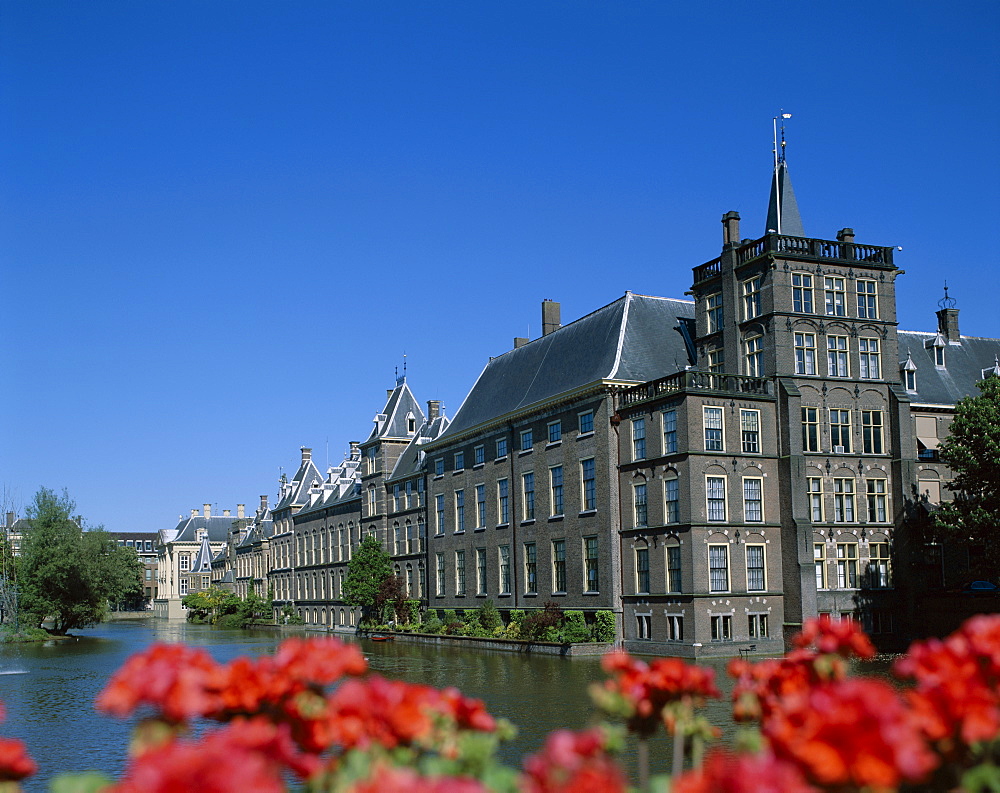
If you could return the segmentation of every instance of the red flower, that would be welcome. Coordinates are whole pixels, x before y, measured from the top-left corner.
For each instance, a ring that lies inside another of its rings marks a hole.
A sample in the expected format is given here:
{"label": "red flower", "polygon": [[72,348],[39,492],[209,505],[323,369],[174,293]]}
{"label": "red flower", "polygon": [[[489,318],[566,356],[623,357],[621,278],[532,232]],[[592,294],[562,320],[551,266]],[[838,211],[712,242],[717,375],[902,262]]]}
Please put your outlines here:
{"label": "red flower", "polygon": [[219,700],[214,688],[221,669],[205,651],[178,644],[163,644],[157,643],[130,657],[116,673],[97,698],[96,708],[119,718],[129,715],[139,706],[145,704],[155,706],[168,721],[180,722],[209,713],[218,708]]}
{"label": "red flower", "polygon": [[606,740],[603,732],[597,728],[580,732],[560,730],[549,735],[541,752],[524,759],[525,775],[522,779],[521,790],[525,793],[614,793],[628,789],[623,773],[605,749]]}
{"label": "red flower", "polygon": [[882,681],[850,679],[823,683],[811,688],[804,696],[795,696],[777,703],[763,717],[761,729],[776,756],[795,763],[809,781],[819,785],[894,788],[902,782],[921,782],[936,765],[936,758],[929,752],[915,723],[892,687]]}
{"label": "red flower", "polygon": [[796,766],[768,754],[757,755],[747,754],[733,755],[719,749],[709,753],[702,767],[682,774],[671,785],[671,793],[815,793],[816,789],[805,781]]}
{"label": "red flower", "polygon": [[807,620],[801,632],[794,639],[795,646],[801,648],[814,647],[820,654],[836,654],[846,658],[855,657],[866,659],[874,657],[875,650],[868,637],[858,624],[849,619],[835,620],[827,615],[823,615],[818,618]]}
{"label": "red flower", "polygon": [[354,784],[348,789],[348,793],[432,793],[485,793],[488,789],[478,780],[465,777],[423,777],[415,769],[390,766],[378,764],[369,779]]}
{"label": "red flower", "polygon": [[1000,731],[1000,615],[980,615],[970,619],[957,631],[943,640],[933,639],[911,645],[908,655],[896,662],[894,669],[897,675],[915,680],[915,688],[906,695],[924,733],[947,757],[960,754],[963,746],[994,739]]}
{"label": "red flower", "polygon": [[32,775],[37,771],[37,765],[27,753],[25,746],[21,741],[14,739],[6,739],[0,738],[0,783],[11,781],[15,782]]}

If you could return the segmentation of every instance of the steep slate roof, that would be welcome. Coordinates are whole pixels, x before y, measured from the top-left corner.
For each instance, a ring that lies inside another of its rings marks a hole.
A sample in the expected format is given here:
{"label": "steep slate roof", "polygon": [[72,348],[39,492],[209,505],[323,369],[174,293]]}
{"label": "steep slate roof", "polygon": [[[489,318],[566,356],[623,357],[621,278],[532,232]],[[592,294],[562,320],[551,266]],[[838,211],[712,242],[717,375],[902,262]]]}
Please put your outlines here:
{"label": "steep slate roof", "polygon": [[[782,159],[772,177],[765,233],[779,230],[782,235],[801,237],[806,237],[786,164]],[[780,185],[780,208],[777,189]],[[778,222],[780,212],[780,228]]]}
{"label": "steep slate roof", "polygon": [[407,438],[412,436],[407,427],[407,416],[411,414],[416,426],[420,426],[424,421],[424,415],[419,404],[412,393],[404,376],[397,378],[396,386],[389,396],[386,404],[380,414],[386,416],[385,421],[380,426],[377,422],[366,443],[377,438]]}
{"label": "steep slate roof", "polygon": [[450,424],[449,419],[444,416],[439,416],[429,424],[425,422],[419,429],[416,435],[397,460],[392,472],[387,478],[387,482],[406,477],[420,472],[422,468],[422,462],[420,452],[423,445],[441,436]]}
{"label": "steep slate roof", "polygon": [[934,349],[925,347],[925,343],[936,338],[937,333],[898,331],[900,366],[910,357],[916,367],[916,394],[911,396],[912,401],[919,404],[952,405],[965,396],[980,394],[975,384],[983,379],[983,370],[993,368],[1000,353],[1000,339],[960,336],[960,344],[945,343],[945,368],[935,366]]}
{"label": "steep slate roof", "polygon": [[290,486],[283,486],[278,502],[272,509],[272,513],[282,509],[305,504],[309,501],[308,492],[314,481],[322,482],[324,478],[317,467],[310,459],[301,461],[298,469],[290,481]]}
{"label": "steep slate roof", "polygon": [[191,573],[211,572],[213,556],[210,545],[209,538],[206,536],[202,541],[200,548],[191,568]]}
{"label": "steep slate roof", "polygon": [[602,380],[614,380],[639,383],[664,376],[694,363],[680,328],[681,320],[694,316],[694,303],[687,301],[626,293],[622,298],[549,334],[491,360],[485,367],[443,437],[452,437],[490,420]]}
{"label": "steep slate roof", "polygon": [[160,535],[162,543],[173,542],[198,542],[197,533],[198,529],[206,529],[208,538],[213,543],[226,542],[233,522],[236,518],[229,516],[213,516],[206,518],[201,514],[188,518],[182,518],[175,528],[171,530],[161,530]]}

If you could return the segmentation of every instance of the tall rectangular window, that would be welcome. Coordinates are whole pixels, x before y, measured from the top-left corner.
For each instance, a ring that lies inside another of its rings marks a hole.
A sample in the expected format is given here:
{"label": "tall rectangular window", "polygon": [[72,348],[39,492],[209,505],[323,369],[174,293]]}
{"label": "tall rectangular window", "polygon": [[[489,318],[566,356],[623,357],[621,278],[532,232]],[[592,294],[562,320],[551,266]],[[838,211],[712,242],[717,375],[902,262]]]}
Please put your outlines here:
{"label": "tall rectangular window", "polygon": [[710,592],[725,592],[729,591],[728,555],[728,545],[708,545],[709,556]]}
{"label": "tall rectangular window", "polygon": [[721,293],[715,293],[707,297],[707,318],[708,324],[707,333],[714,333],[722,329],[723,321],[723,302]]}
{"label": "tall rectangular window", "polygon": [[413,490],[413,481],[412,480],[405,482],[405,507],[409,509],[415,506],[413,498],[414,495]]}
{"label": "tall rectangular window", "polygon": [[683,641],[683,615],[666,615],[667,625],[667,632],[666,639],[670,641]]}
{"label": "tall rectangular window", "polygon": [[676,477],[664,480],[665,502],[665,522],[670,524],[679,522],[679,481]]}
{"label": "tall rectangular window", "polygon": [[476,555],[477,585],[477,594],[484,595],[487,593],[487,577],[486,552],[486,548],[476,548]]}
{"label": "tall rectangular window", "polygon": [[708,350],[707,356],[708,366],[708,370],[713,373],[720,373],[724,371],[725,364],[724,349],[719,347]]}
{"label": "tall rectangular window", "polygon": [[829,409],[830,421],[831,445],[834,453],[851,453],[851,434],[850,411],[842,409]]}
{"label": "tall rectangular window", "polygon": [[764,373],[763,362],[763,336],[755,336],[745,340],[744,345],[745,351],[746,375],[752,377],[762,377]]}
{"label": "tall rectangular window", "polygon": [[804,452],[818,452],[820,448],[819,443],[819,423],[818,408],[814,407],[804,407],[801,409],[802,421],[802,446]]}
{"label": "tall rectangular window", "polygon": [[548,444],[554,444],[561,441],[561,421],[555,421],[547,424],[548,440]]}
{"label": "tall rectangular window", "polygon": [[649,561],[649,552],[647,548],[636,549],[637,591],[638,594],[648,594],[650,590]]}
{"label": "tall rectangular window", "polygon": [[760,411],[741,409],[740,414],[742,451],[746,454],[756,454],[760,453]]}
{"label": "tall rectangular window", "polygon": [[706,407],[703,408],[705,448],[708,451],[724,451],[723,413],[723,409],[719,407]]}
{"label": "tall rectangular window", "polygon": [[856,282],[857,290],[857,306],[859,318],[876,319],[877,317],[876,282],[869,280],[859,280]]}
{"label": "tall rectangular window", "polygon": [[834,521],[839,523],[842,522],[855,522],[854,487],[854,479],[838,478],[833,480],[834,484]]}
{"label": "tall rectangular window", "polygon": [[505,477],[504,479],[499,479],[497,484],[498,492],[498,521],[501,526],[509,523],[509,504],[508,481]]}
{"label": "tall rectangular window", "polygon": [[510,594],[511,588],[510,561],[510,547],[506,545],[499,546],[499,580],[499,594]]}
{"label": "tall rectangular window", "polygon": [[636,630],[636,638],[639,640],[651,640],[651,614],[636,614],[637,629]]}
{"label": "tall rectangular window", "polygon": [[642,418],[633,419],[632,426],[633,460],[641,460],[646,458],[645,420]]}
{"label": "tall rectangular window", "polygon": [[768,614],[764,613],[755,613],[753,614],[748,614],[748,630],[750,638],[767,638],[769,635],[768,622]]}
{"label": "tall rectangular window", "polygon": [[435,496],[436,520],[436,532],[439,536],[444,534],[445,530],[445,497],[442,493]]}
{"label": "tall rectangular window", "polygon": [[398,555],[405,552],[403,547],[404,541],[403,533],[404,529],[397,522],[394,526],[394,553]]}
{"label": "tall rectangular window", "polygon": [[824,521],[823,481],[821,477],[808,477],[807,483],[809,502],[810,520],[815,523],[820,523]]}
{"label": "tall rectangular window", "polygon": [[833,377],[849,377],[848,344],[848,338],[845,336],[827,336],[828,358],[828,376]]}
{"label": "tall rectangular window", "polygon": [[485,461],[485,447],[482,445],[478,445],[474,447],[474,465],[477,466],[483,465]]}
{"label": "tall rectangular window", "polygon": [[857,570],[858,560],[858,543],[838,543],[836,547],[837,559],[838,588],[844,589],[849,588],[857,588],[858,584]]}
{"label": "tall rectangular window", "polygon": [[868,571],[869,585],[874,588],[891,588],[891,565],[889,553],[889,542],[871,542],[869,546],[869,560]]}
{"label": "tall rectangular window", "polygon": [[860,364],[860,377],[863,379],[878,379],[881,377],[880,372],[880,359],[879,340],[872,338],[859,338]]}
{"label": "tall rectangular window", "polygon": [[667,570],[666,591],[669,593],[678,593],[682,592],[682,588],[681,549],[679,545],[671,545],[666,547],[666,564]]}
{"label": "tall rectangular window", "polygon": [[537,552],[535,543],[524,543],[524,549],[525,571],[525,592],[529,594],[534,594],[538,592],[537,579]]}
{"label": "tall rectangular window", "polygon": [[393,491],[394,511],[400,511],[403,509],[402,490],[400,484],[393,484]]}
{"label": "tall rectangular window", "polygon": [[743,485],[744,509],[744,520],[747,522],[759,522],[763,521],[762,478],[743,478]]}
{"label": "tall rectangular window", "polygon": [[533,445],[533,432],[531,429],[520,432],[520,451],[528,451],[532,449]]}
{"label": "tall rectangular window", "polygon": [[533,520],[535,516],[535,488],[534,475],[531,471],[522,475],[523,504],[524,520]]}
{"label": "tall rectangular window", "polygon": [[868,523],[884,523],[888,521],[887,500],[887,480],[883,479],[867,479],[866,484]]}
{"label": "tall rectangular window", "polygon": [[579,414],[579,433],[582,435],[592,433],[594,430],[594,425],[593,421],[594,417],[593,411],[586,411],[586,412]]}
{"label": "tall rectangular window", "polygon": [[744,321],[755,318],[761,314],[761,291],[762,277],[756,277],[743,282],[742,287]]}
{"label": "tall rectangular window", "polygon": [[436,553],[436,595],[440,597],[445,595],[445,562],[444,553]]}
{"label": "tall rectangular window", "polygon": [[584,559],[586,592],[599,592],[598,563],[598,539],[595,535],[594,537],[587,537],[583,539],[584,547]]}
{"label": "tall rectangular window", "polygon": [[454,470],[457,471],[463,470],[465,466],[464,461],[464,451],[460,451],[455,453],[454,458]]}
{"label": "tall rectangular window", "polygon": [[444,458],[436,458],[434,464],[435,466],[434,471],[436,476],[443,476],[444,472]]}
{"label": "tall rectangular window", "polygon": [[553,580],[554,592],[566,592],[566,571],[565,540],[554,540],[552,544],[553,574]]}
{"label": "tall rectangular window", "polygon": [[662,412],[663,428],[663,455],[676,453],[677,449],[677,415],[676,410],[666,410]]}
{"label": "tall rectangular window", "polygon": [[587,511],[596,509],[596,489],[595,460],[592,458],[581,461],[582,499],[583,510]]}
{"label": "tall rectangular window", "polygon": [[465,528],[464,497],[464,490],[455,490],[455,532],[464,532]]}
{"label": "tall rectangular window", "polygon": [[465,550],[455,550],[456,572],[456,595],[464,596],[466,593],[466,579],[465,554]]}
{"label": "tall rectangular window", "polygon": [[813,304],[813,275],[802,273],[792,273],[792,283],[793,311],[800,313],[814,313]]}
{"label": "tall rectangular window", "polygon": [[551,512],[551,516],[562,515],[564,510],[563,495],[563,470],[562,466],[555,466],[550,469]]}
{"label": "tall rectangular window", "polygon": [[646,484],[636,484],[634,487],[634,526],[639,527],[647,526],[648,511],[647,506],[647,488]]}
{"label": "tall rectangular window", "polygon": [[794,338],[795,360],[795,373],[801,375],[816,375],[816,349],[815,334],[809,333],[795,333]]}
{"label": "tall rectangular window", "polygon": [[483,528],[486,524],[486,505],[485,484],[479,484],[475,486],[477,509],[476,508],[477,528]]}
{"label": "tall rectangular window", "polygon": [[824,278],[825,298],[825,311],[828,316],[845,316],[845,283],[843,278],[831,277]]}
{"label": "tall rectangular window", "polygon": [[508,453],[507,440],[505,437],[496,439],[496,458],[501,459],[506,457]]}
{"label": "tall rectangular window", "polygon": [[747,578],[747,592],[756,592],[765,591],[766,587],[765,560],[765,546],[761,545],[746,545],[746,552]]}
{"label": "tall rectangular window", "polygon": [[726,481],[724,477],[706,477],[707,521],[722,522],[726,520],[726,489],[725,485]]}
{"label": "tall rectangular window", "polygon": [[713,641],[732,641],[732,614],[710,616],[711,632],[711,637]]}
{"label": "tall rectangular window", "polygon": [[882,411],[866,411],[862,410],[863,449],[865,454],[882,454],[884,450],[883,441],[883,416]]}
{"label": "tall rectangular window", "polygon": [[826,548],[825,543],[814,543],[814,561],[816,585],[817,589],[828,589],[826,562]]}

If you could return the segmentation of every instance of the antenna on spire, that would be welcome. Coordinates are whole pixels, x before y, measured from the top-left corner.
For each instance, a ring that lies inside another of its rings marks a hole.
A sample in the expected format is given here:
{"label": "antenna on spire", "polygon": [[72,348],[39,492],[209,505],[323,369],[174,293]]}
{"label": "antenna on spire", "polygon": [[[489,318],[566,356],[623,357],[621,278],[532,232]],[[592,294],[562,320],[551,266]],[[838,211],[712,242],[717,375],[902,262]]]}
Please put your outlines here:
{"label": "antenna on spire", "polygon": [[404,350],[403,357],[403,373],[404,379],[405,379],[407,372],[407,356]]}
{"label": "antenna on spire", "polygon": [[940,309],[953,309],[957,305],[957,301],[948,295],[948,288],[946,280],[944,283],[944,297],[937,302]]}

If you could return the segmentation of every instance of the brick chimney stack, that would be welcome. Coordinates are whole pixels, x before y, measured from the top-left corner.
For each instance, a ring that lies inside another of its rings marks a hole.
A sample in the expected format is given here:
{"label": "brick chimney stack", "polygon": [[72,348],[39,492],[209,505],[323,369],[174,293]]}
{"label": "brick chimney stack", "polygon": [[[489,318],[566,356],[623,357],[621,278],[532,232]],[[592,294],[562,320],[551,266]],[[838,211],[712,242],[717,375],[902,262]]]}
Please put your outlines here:
{"label": "brick chimney stack", "polygon": [[427,400],[427,420],[430,424],[440,416],[441,401],[437,400]]}
{"label": "brick chimney stack", "polygon": [[301,455],[301,461],[303,464],[307,462],[311,461],[311,455],[312,449],[305,447],[300,447]]}
{"label": "brick chimney stack", "polygon": [[237,504],[237,518],[241,519],[245,518],[245,504]]}
{"label": "brick chimney stack", "polygon": [[211,517],[211,504],[206,502],[203,506],[203,514],[206,519]]}
{"label": "brick chimney stack", "polygon": [[530,339],[525,337],[514,337],[514,349],[517,349],[529,343]]}
{"label": "brick chimney stack", "polygon": [[543,336],[548,335],[561,327],[561,319],[560,315],[561,311],[560,303],[547,299],[542,302],[542,328]]}
{"label": "brick chimney stack", "polygon": [[734,211],[729,211],[722,217],[723,231],[723,247],[725,248],[740,245],[740,216],[738,212]]}

